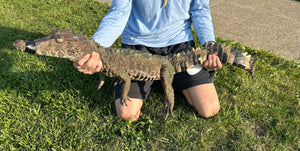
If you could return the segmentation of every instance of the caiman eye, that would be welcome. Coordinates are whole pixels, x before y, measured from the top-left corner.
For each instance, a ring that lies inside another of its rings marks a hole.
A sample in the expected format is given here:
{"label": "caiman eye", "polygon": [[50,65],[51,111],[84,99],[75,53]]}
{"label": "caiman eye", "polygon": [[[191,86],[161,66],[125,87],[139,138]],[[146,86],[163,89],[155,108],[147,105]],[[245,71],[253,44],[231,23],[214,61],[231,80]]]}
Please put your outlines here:
{"label": "caiman eye", "polygon": [[63,42],[63,39],[62,38],[58,38],[55,40],[59,43]]}

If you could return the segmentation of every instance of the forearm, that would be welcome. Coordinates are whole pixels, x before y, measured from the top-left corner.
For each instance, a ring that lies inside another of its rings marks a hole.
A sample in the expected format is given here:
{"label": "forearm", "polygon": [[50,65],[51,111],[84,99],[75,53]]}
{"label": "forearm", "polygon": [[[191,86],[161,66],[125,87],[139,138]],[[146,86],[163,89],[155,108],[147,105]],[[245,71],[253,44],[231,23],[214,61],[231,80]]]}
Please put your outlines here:
{"label": "forearm", "polygon": [[102,20],[96,32],[92,37],[96,42],[105,47],[110,47],[114,42],[122,33],[127,23],[128,19],[129,18],[132,6],[132,0],[114,0],[111,6],[110,10],[107,14]]}
{"label": "forearm", "polygon": [[190,11],[193,24],[195,30],[199,39],[199,41],[201,44],[202,45],[206,42],[211,41],[215,41],[213,26],[212,20],[210,12],[209,4],[209,0],[194,0]]}

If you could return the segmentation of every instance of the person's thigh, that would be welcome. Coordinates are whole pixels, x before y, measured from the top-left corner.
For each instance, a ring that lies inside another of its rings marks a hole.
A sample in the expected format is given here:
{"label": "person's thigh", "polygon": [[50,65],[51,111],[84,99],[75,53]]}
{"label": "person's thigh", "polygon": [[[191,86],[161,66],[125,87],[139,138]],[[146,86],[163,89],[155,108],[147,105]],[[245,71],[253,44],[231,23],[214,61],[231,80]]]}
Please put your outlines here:
{"label": "person's thigh", "polygon": [[219,110],[220,109],[220,105],[217,93],[215,87],[213,83],[206,83],[208,84],[203,84],[191,87],[182,91],[184,95],[190,104],[197,110],[198,114],[206,118],[214,116]]}

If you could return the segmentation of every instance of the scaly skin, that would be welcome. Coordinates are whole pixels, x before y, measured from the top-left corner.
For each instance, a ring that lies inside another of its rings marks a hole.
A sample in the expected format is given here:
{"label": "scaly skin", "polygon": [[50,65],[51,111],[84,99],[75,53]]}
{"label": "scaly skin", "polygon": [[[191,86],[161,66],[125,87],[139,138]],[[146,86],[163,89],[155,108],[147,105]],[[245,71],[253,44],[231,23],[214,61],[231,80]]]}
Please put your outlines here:
{"label": "scaly skin", "polygon": [[118,78],[125,83],[122,88],[121,103],[126,105],[126,101],[130,99],[127,95],[130,87],[131,80],[143,81],[154,80],[161,80],[165,94],[165,105],[164,112],[166,115],[165,119],[172,112],[174,105],[174,91],[172,87],[173,75],[194,66],[203,64],[209,54],[215,54],[219,57],[221,62],[240,67],[248,71],[253,75],[254,73],[254,67],[252,59],[245,53],[243,53],[241,49],[231,48],[230,46],[220,45],[207,45],[202,48],[197,48],[190,51],[176,54],[169,56],[164,56],[154,55],[135,50],[118,48],[119,49],[105,48],[102,47],[91,39],[81,34],[77,34],[69,30],[55,30],[46,37],[32,41],[16,40],[14,44],[15,47],[23,52],[32,52],[41,55],[63,58],[66,58],[72,61],[77,61],[85,55],[94,52],[98,52],[103,65],[100,76],[100,83],[97,89],[100,89],[104,81],[104,75]]}

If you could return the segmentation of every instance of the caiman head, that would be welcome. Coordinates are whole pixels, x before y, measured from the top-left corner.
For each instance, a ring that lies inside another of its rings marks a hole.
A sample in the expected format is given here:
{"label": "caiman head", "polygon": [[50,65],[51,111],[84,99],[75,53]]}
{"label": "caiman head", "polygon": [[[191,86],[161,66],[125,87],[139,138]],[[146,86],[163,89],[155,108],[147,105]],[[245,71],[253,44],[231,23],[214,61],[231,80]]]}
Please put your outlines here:
{"label": "caiman head", "polygon": [[93,43],[89,42],[93,39],[88,38],[82,34],[77,34],[70,30],[53,30],[47,37],[39,39],[32,41],[17,40],[13,43],[15,47],[23,52],[29,52],[34,53],[40,55],[50,56],[54,57],[65,58],[75,61],[79,60],[86,52],[91,50],[92,48],[93,50]]}

